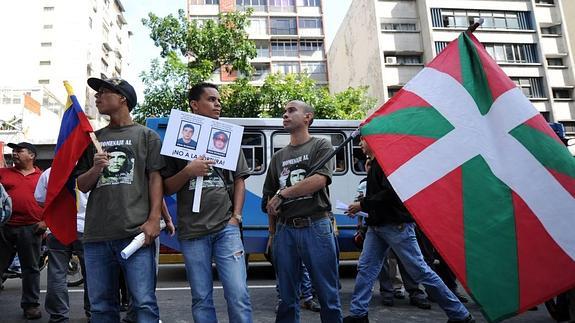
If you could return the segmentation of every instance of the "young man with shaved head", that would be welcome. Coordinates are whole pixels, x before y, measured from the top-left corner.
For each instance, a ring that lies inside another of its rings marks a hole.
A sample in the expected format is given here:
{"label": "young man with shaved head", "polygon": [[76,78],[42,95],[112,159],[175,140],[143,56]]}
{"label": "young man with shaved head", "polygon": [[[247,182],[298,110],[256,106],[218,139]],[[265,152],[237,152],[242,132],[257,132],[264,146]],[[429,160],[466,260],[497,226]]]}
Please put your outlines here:
{"label": "young man with shaved head", "polygon": [[313,137],[308,133],[314,117],[314,109],[303,101],[291,101],[285,107],[283,117],[283,127],[290,135],[290,144],[274,154],[270,163],[263,189],[263,196],[273,196],[267,203],[267,210],[270,223],[270,234],[275,234],[273,241],[274,262],[279,284],[280,302],[275,322],[299,322],[299,300],[300,268],[302,261],[309,272],[313,286],[317,293],[321,308],[320,314],[322,322],[342,322],[342,315],[338,290],[338,261],[333,228],[329,218],[331,207],[327,187],[331,182],[332,171],[334,167],[333,159],[312,173],[308,173],[322,158],[333,151],[333,147],[326,139]]}

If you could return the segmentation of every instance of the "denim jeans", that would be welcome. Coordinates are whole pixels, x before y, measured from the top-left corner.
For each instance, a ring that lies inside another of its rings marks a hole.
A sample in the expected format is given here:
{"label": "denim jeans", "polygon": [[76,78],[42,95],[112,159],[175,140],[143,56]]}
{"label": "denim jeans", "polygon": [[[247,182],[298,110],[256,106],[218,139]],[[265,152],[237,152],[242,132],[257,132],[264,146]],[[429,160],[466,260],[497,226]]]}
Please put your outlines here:
{"label": "denim jeans", "polygon": [[469,312],[457,298],[446,286],[436,273],[432,271],[424,260],[417,242],[414,230],[415,223],[406,223],[399,225],[369,226],[364,243],[364,247],[359,260],[356,280],[350,308],[351,316],[364,316],[368,314],[368,308],[373,286],[382,266],[384,258],[390,247],[394,251],[398,259],[404,266],[407,273],[415,282],[423,285],[430,296],[434,298],[450,319],[461,320],[468,316]]}
{"label": "denim jeans", "polygon": [[13,254],[17,252],[19,257],[22,273],[22,289],[21,308],[25,309],[39,306],[40,288],[40,274],[39,265],[41,241],[41,235],[34,233],[35,225],[14,226],[6,225],[0,229],[0,273],[4,272],[11,262]]}
{"label": "denim jeans", "polygon": [[296,228],[280,223],[276,224],[276,232],[273,243],[273,247],[275,258],[275,268],[279,283],[281,300],[275,322],[299,322],[299,290],[301,278],[300,270],[302,261],[309,272],[312,284],[317,294],[321,307],[320,316],[322,322],[336,323],[342,321],[342,315],[338,287],[338,261],[333,229],[330,219],[326,218],[314,221],[309,227],[301,228]]}
{"label": "denim jeans", "polygon": [[155,248],[154,244],[142,247],[126,260],[121,257],[120,252],[131,242],[132,238],[101,242],[90,242],[84,243],[84,252],[90,301],[92,317],[91,321],[95,323],[115,323],[120,321],[119,300],[118,294],[119,286],[119,270],[123,271],[129,289],[133,307],[136,312],[138,323],[159,322],[159,311],[155,294],[156,278]]}
{"label": "denim jeans", "polygon": [[[69,245],[62,245],[51,233],[47,238],[47,246],[49,251],[47,281],[47,288],[45,304],[46,311],[50,316],[49,322],[69,322],[69,299],[67,285],[67,277],[68,265],[72,255],[77,255],[80,261],[82,277],[86,278],[82,241],[81,243],[82,233],[78,233],[78,239]],[[90,308],[87,287],[88,283],[84,280],[84,309],[86,313],[90,313]]]}
{"label": "denim jeans", "polygon": [[[304,264],[302,263],[300,268],[301,272],[300,271],[301,277],[301,281],[299,290],[299,294],[301,298],[305,301],[307,301],[313,298],[313,290],[311,280],[308,272]],[[276,290],[278,297],[278,298],[281,302],[281,300],[279,297],[279,283],[276,283]]]}
{"label": "denim jeans", "polygon": [[192,315],[195,322],[209,323],[217,321],[215,307],[213,301],[212,259],[214,259],[219,278],[223,286],[224,294],[227,304],[227,309],[229,317],[229,322],[252,322],[252,309],[247,284],[247,276],[245,264],[245,257],[243,245],[241,240],[239,226],[227,224],[223,229],[199,238],[180,240],[180,244],[185,263],[188,281],[191,287],[192,301]]}

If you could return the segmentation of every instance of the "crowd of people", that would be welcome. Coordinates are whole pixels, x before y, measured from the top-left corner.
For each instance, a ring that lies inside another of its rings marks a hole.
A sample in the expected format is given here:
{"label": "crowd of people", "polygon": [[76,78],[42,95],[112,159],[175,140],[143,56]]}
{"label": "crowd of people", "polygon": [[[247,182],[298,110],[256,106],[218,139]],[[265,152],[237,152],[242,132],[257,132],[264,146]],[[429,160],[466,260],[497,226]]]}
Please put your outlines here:
{"label": "crowd of people", "polygon": [[[214,167],[214,161],[200,157],[191,161],[160,155],[161,139],[155,132],[134,122],[130,114],[138,101],[134,89],[126,80],[89,78],[88,85],[95,90],[96,106],[101,114],[109,116],[109,126],[94,132],[103,149],[99,152],[93,144],[84,153],[73,172],[80,200],[77,221],[78,240],[66,246],[51,234],[48,238],[49,257],[47,293],[44,307],[52,322],[69,322],[69,305],[66,287],[65,268],[72,254],[80,255],[85,271],[84,311],[91,322],[120,322],[122,301],[119,296],[120,276],[124,278],[129,300],[129,314],[123,319],[127,322],[160,322],[160,312],[155,292],[158,263],[157,250],[161,218],[173,235],[174,226],[163,202],[163,194],[177,194],[178,235],[192,296],[191,313],[195,322],[217,322],[213,295],[213,261],[223,288],[230,322],[253,322],[253,314],[247,282],[244,249],[241,238],[241,224],[245,193],[245,181],[251,172],[240,148],[235,172]],[[318,162],[334,150],[327,139],[312,137],[308,131],[314,120],[314,108],[305,102],[294,100],[286,104],[282,118],[284,128],[290,135],[290,144],[273,154],[262,189],[263,205],[269,220],[269,255],[277,276],[278,303],[276,322],[299,322],[300,307],[318,311],[322,322],[368,322],[368,307],[375,281],[380,280],[384,305],[393,306],[393,299],[405,297],[401,287],[391,284],[397,264],[412,305],[426,310],[431,307],[422,288],[445,311],[449,323],[469,323],[475,321],[462,302],[463,298],[453,286],[448,286],[428,265],[417,243],[415,224],[383,173],[366,141],[361,141],[362,149],[369,159],[365,166],[367,174],[362,195],[350,205],[347,214],[353,218],[360,210],[369,214],[364,223],[367,229],[358,268],[349,315],[343,318],[338,268],[339,254],[328,189],[335,166],[332,160],[322,165]],[[43,172],[33,164],[38,154],[33,144],[24,142],[12,145],[14,166],[0,169],[0,182],[14,201],[11,219],[0,228],[0,270],[7,269],[15,251],[19,256],[22,268],[22,308],[25,319],[37,319],[43,316],[39,301],[40,279],[38,261],[42,236],[47,230],[42,211],[50,169]],[[201,82],[190,89],[188,96],[191,113],[219,120],[221,111],[220,95],[216,85]],[[120,252],[141,232],[145,237],[145,245],[126,260]],[[195,145],[193,125],[184,124],[181,130],[180,145]],[[204,177],[200,212],[192,211],[197,177]],[[221,130],[212,135],[214,149],[224,151],[230,136]]]}

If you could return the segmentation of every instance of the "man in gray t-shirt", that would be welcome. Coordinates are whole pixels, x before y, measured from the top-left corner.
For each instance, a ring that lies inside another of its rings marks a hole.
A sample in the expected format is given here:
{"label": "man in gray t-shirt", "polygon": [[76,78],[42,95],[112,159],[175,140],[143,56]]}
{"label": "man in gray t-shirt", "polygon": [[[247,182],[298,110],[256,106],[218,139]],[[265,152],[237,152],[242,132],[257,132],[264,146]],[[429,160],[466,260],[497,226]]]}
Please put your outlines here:
{"label": "man in gray t-shirt", "polygon": [[[155,294],[156,272],[154,239],[159,235],[161,210],[163,193],[161,176],[159,172],[164,166],[163,158],[160,154],[161,141],[158,135],[150,129],[134,123],[129,113],[137,103],[136,93],[133,87],[126,81],[118,78],[108,79],[89,78],[88,85],[96,91],[96,105],[100,113],[111,117],[109,125],[95,133],[104,151],[98,153],[93,145],[88,148],[78,163],[75,173],[78,177],[77,186],[84,193],[91,191],[87,204],[84,233],[84,254],[92,318],[93,322],[116,322],[120,320],[118,296],[118,281],[120,269],[124,273],[138,322],[159,322],[159,311]],[[120,256],[121,251],[142,231],[145,237],[145,245],[126,260]]]}
{"label": "man in gray t-shirt", "polygon": [[320,314],[322,322],[336,323],[342,321],[342,315],[338,287],[338,261],[334,231],[328,215],[331,209],[327,188],[331,181],[332,171],[334,167],[333,159],[318,169],[310,173],[322,159],[333,151],[333,147],[327,140],[313,137],[309,134],[309,126],[313,123],[314,109],[303,101],[291,101],[285,106],[283,117],[284,129],[290,133],[290,144],[273,155],[266,177],[263,190],[263,196],[271,196],[266,207],[268,215],[270,235],[275,235],[273,242],[274,263],[279,285],[280,301],[275,322],[299,322],[298,288],[301,278],[300,272],[301,262],[308,269],[312,283],[317,293],[321,307]]}
{"label": "man in gray t-shirt", "polygon": [[[245,190],[244,179],[250,175],[243,153],[240,153],[236,170],[232,172],[213,167],[214,162],[201,157],[189,162],[170,157],[166,158],[167,168],[162,172],[166,194],[177,193],[178,223],[178,235],[192,295],[192,314],[195,322],[216,322],[217,318],[212,296],[213,291],[212,262],[213,258],[228,301],[229,322],[252,322],[252,312],[246,279],[245,255],[240,235],[241,214],[244,202]],[[189,89],[189,103],[193,113],[219,120],[221,110],[220,95],[216,86],[209,83],[201,83]],[[196,179],[199,175],[204,177],[199,214],[192,211]]]}

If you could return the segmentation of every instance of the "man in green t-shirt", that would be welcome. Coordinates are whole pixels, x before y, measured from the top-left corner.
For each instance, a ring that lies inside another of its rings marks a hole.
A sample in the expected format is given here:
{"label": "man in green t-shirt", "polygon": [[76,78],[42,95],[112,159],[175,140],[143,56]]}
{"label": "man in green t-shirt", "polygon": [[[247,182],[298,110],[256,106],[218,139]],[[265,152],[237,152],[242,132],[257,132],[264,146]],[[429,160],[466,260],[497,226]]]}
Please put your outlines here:
{"label": "man in green t-shirt", "polygon": [[333,151],[333,147],[326,139],[313,137],[309,134],[309,126],[313,123],[314,109],[303,101],[291,101],[285,106],[283,117],[283,127],[290,135],[290,144],[276,152],[272,158],[266,177],[263,190],[263,196],[272,196],[266,207],[270,224],[270,234],[274,234],[273,243],[274,264],[279,284],[280,302],[275,322],[299,322],[299,288],[301,278],[300,269],[302,261],[308,270],[321,306],[320,314],[322,322],[336,323],[342,321],[342,315],[338,287],[338,263],[334,232],[329,216],[331,205],[327,188],[331,181],[332,172],[334,168],[333,159],[323,165],[313,173],[309,173],[324,157]]}
{"label": "man in green t-shirt", "polygon": [[[166,194],[177,194],[178,236],[185,264],[192,295],[192,314],[195,322],[217,322],[216,313],[212,297],[213,290],[212,259],[214,259],[224,290],[230,322],[252,322],[252,310],[246,280],[245,254],[240,235],[240,225],[245,193],[245,179],[251,174],[241,149],[236,170],[232,172],[212,167],[214,162],[200,157],[190,162],[171,157],[166,158],[167,167],[162,172]],[[221,110],[220,95],[216,86],[209,83],[200,83],[189,90],[189,103],[193,113],[214,119],[219,119]],[[204,176],[199,214],[192,211],[197,176]]]}
{"label": "man in green t-shirt", "polygon": [[[138,322],[159,322],[159,311],[155,294],[156,272],[154,239],[159,235],[161,210],[163,194],[162,181],[159,170],[164,167],[164,161],[160,153],[161,142],[159,136],[150,129],[135,123],[130,116],[130,112],[137,102],[135,90],[127,81],[120,79],[105,79],[89,78],[88,85],[96,91],[96,105],[100,113],[110,117],[109,125],[95,132],[104,152],[97,152],[93,144],[85,151],[76,168],[77,182],[78,188],[83,192],[91,191],[87,204],[83,242],[92,318],[92,322],[119,322],[118,282],[119,270],[123,270],[132,299],[132,306],[136,313]],[[145,236],[145,245],[127,259],[123,259],[119,253],[142,231]]]}

